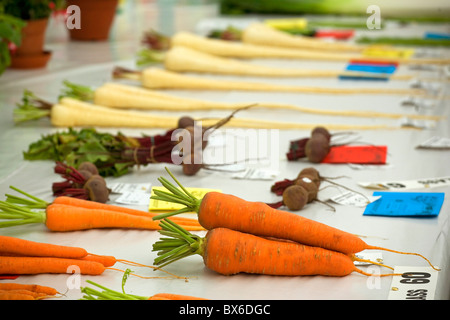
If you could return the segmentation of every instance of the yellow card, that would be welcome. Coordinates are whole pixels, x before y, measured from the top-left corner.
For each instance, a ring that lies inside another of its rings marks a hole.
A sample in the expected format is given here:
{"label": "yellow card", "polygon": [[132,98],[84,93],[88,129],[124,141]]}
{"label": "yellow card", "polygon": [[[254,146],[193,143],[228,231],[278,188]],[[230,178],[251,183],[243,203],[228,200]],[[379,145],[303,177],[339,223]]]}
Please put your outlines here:
{"label": "yellow card", "polygon": [[272,27],[276,29],[305,29],[307,26],[307,21],[306,19],[298,18],[294,18],[292,19],[268,19],[264,21],[265,24]]}
{"label": "yellow card", "polygon": [[412,49],[401,49],[373,46],[375,47],[370,47],[366,49],[363,51],[363,55],[367,57],[376,57],[397,58],[401,58],[406,59],[410,58],[414,54],[414,50]]}
{"label": "yellow card", "polygon": [[[149,211],[172,211],[180,209],[184,207],[183,205],[168,202],[154,199],[150,199],[149,206]],[[217,189],[197,188],[184,188],[188,191],[194,196],[199,199],[202,199],[205,194],[212,191],[216,192],[220,192],[222,191]],[[167,191],[167,188],[160,186],[162,187],[152,187],[151,192],[151,196],[154,196],[154,189],[158,190]]]}

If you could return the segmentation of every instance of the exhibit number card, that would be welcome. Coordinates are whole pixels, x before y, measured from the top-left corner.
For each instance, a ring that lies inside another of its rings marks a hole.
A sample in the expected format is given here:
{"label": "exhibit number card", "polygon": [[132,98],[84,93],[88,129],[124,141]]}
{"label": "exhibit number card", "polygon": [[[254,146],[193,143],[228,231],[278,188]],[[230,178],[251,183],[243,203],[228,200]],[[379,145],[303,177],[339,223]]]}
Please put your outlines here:
{"label": "exhibit number card", "polygon": [[[172,203],[160,200],[150,199],[149,207],[149,211],[168,211],[177,210],[182,208],[184,206],[176,203]],[[221,192],[221,190],[201,188],[184,188],[189,192],[198,199],[202,199],[205,194],[212,191],[217,192]],[[155,196],[154,190],[156,189],[166,191],[165,187],[152,187],[151,196]]]}
{"label": "exhibit number card", "polygon": [[322,163],[343,163],[366,164],[385,164],[387,155],[387,146],[333,146],[330,150],[326,157],[322,161]]}
{"label": "exhibit number card", "polygon": [[367,205],[363,215],[372,216],[422,217],[433,217],[438,216],[444,200],[445,193],[415,192],[385,192],[379,191],[373,193],[373,196],[380,196],[379,199]]}
{"label": "exhibit number card", "polygon": [[393,273],[402,274],[397,276],[393,276],[391,286],[389,293],[388,300],[434,300],[434,298],[438,276],[438,271],[430,267],[418,267],[396,266],[394,269]]}

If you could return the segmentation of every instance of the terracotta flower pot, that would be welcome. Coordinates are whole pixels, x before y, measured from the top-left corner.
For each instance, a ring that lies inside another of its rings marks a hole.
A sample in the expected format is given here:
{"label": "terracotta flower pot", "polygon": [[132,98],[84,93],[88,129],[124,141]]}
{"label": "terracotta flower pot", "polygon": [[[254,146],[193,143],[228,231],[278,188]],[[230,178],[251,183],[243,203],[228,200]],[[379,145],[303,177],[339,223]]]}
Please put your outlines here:
{"label": "terracotta flower pot", "polygon": [[51,52],[47,51],[44,51],[45,35],[48,23],[48,17],[43,19],[33,20],[27,21],[27,25],[22,30],[22,37],[21,44],[11,53],[11,63],[10,68],[17,69],[29,69],[42,68],[46,66],[51,56]]}
{"label": "terracotta flower pot", "polygon": [[76,5],[80,8],[80,29],[69,29],[70,38],[74,40],[91,41],[103,41],[108,39],[110,30],[112,25],[118,4],[118,0],[67,0],[67,6]]}
{"label": "terracotta flower pot", "polygon": [[45,40],[45,34],[48,23],[48,17],[43,19],[33,20],[27,21],[26,26],[22,30],[22,40],[20,46],[15,50],[15,55],[31,55],[42,54]]}
{"label": "terracotta flower pot", "polygon": [[51,56],[51,52],[47,51],[44,51],[39,53],[30,55],[16,55],[11,58],[11,63],[10,67],[14,69],[31,69],[42,68],[46,66]]}

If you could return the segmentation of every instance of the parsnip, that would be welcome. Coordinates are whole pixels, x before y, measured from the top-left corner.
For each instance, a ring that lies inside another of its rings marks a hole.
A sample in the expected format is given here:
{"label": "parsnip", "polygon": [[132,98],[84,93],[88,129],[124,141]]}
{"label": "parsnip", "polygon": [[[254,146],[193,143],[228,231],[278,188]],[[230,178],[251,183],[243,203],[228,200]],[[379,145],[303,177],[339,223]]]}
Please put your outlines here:
{"label": "parsnip", "polygon": [[[347,62],[351,60],[359,59],[381,61],[402,63],[403,64],[428,64],[445,65],[450,64],[450,59],[429,58],[405,58],[379,57],[373,58],[364,56],[362,53],[353,53],[339,52],[339,50],[324,50],[320,48],[313,49],[309,48],[301,48],[277,46],[275,41],[269,41],[264,44],[245,42],[236,42],[209,38],[186,32],[178,32],[171,39],[171,46],[183,46],[187,47],[218,56],[244,59],[261,58],[271,58],[290,59],[313,60],[327,62],[337,62],[335,61]],[[272,38],[263,33],[261,37],[274,40]]]}
{"label": "parsnip", "polygon": [[150,128],[175,128],[179,118],[170,116],[164,116],[126,110],[120,110],[92,104],[66,97],[61,99],[58,103],[52,106],[50,116],[52,125],[59,127],[87,127],[91,126],[106,127]]}
{"label": "parsnip", "polygon": [[[62,98],[58,103],[52,106],[50,117],[53,125],[59,127],[88,127],[143,128],[153,129],[154,128],[165,128],[167,129],[176,128],[179,118],[174,116],[164,116],[134,111],[115,109],[83,102],[72,98]],[[242,128],[265,129],[278,129],[282,130],[295,129],[312,129],[319,124],[307,124],[295,122],[286,122],[268,121],[252,119],[233,118],[224,126]],[[351,125],[327,124],[327,128],[335,130],[349,130],[354,129],[362,130],[385,129],[397,129],[399,128],[382,125],[372,125],[368,126],[360,125]],[[207,119],[202,121],[202,125],[206,127],[211,125],[215,125],[219,119]]]}
{"label": "parsnip", "polygon": [[[363,76],[375,78],[385,78],[385,76],[377,76],[372,73],[356,72],[349,72],[330,70],[318,70],[278,68],[266,66],[249,62],[245,62],[229,58],[221,57],[186,47],[177,45],[165,52],[163,64],[167,70],[177,72],[188,72],[231,75],[246,76],[279,77],[292,77],[327,78],[331,77],[336,78],[340,76]],[[403,76],[399,77],[386,75],[392,79],[411,80],[413,76]]]}
{"label": "parsnip", "polygon": [[[353,94],[392,94],[399,95],[422,96],[426,96],[426,91],[421,89],[398,89],[388,88],[384,89],[378,88],[347,88],[315,87],[271,84],[270,83],[228,80],[222,80],[184,75],[158,68],[147,68],[142,71],[140,78],[142,86],[152,89],[181,89],[198,90],[253,91],[302,93],[317,94],[336,94],[340,95]],[[133,74],[134,79],[139,79],[138,74]],[[122,76],[128,78],[125,74]]]}
{"label": "parsnip", "polygon": [[357,45],[346,43],[327,42],[320,39],[312,38],[300,35],[293,35],[283,31],[281,31],[262,23],[253,23],[242,30],[242,41],[245,43],[274,46],[293,48],[328,50],[335,52],[337,51],[346,52],[361,52],[368,47],[365,45]]}
{"label": "parsnip", "polygon": [[[149,110],[180,111],[209,110],[233,110],[247,106],[250,102],[236,103],[231,103],[211,101],[181,97],[176,97],[171,95],[140,87],[118,83],[109,82],[97,88],[94,92],[94,104],[117,108],[131,108]],[[440,116],[414,114],[408,115],[404,114],[351,110],[331,110],[312,108],[280,103],[262,102],[258,102],[256,108],[263,108],[276,110],[283,109],[296,111],[304,113],[337,116],[379,118],[387,118],[396,119],[408,117],[414,119],[440,120]]]}

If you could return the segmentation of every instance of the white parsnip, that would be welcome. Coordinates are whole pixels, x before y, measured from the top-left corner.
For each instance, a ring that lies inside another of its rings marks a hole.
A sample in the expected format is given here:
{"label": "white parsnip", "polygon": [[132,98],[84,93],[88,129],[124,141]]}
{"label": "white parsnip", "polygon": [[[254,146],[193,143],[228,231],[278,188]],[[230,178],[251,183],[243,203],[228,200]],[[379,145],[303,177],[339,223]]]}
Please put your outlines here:
{"label": "white parsnip", "polygon": [[325,50],[322,48],[310,48],[277,46],[275,40],[265,34],[260,35],[268,40],[265,44],[257,43],[229,41],[220,39],[213,39],[187,32],[178,32],[171,39],[171,46],[182,46],[187,47],[214,55],[225,57],[246,59],[261,58],[270,58],[306,60],[310,60],[328,62],[337,62],[335,61],[347,62],[360,59],[377,61],[394,62],[404,64],[428,64],[445,65],[450,64],[450,59],[428,58],[372,57],[368,57],[359,52],[355,53],[341,52],[338,50]]}
{"label": "white parsnip", "polygon": [[340,76],[359,76],[377,78],[382,78],[389,77],[390,79],[411,80],[412,76],[407,75],[405,76],[375,75],[372,73],[329,70],[316,70],[293,68],[280,68],[267,66],[250,62],[246,62],[230,58],[221,57],[186,47],[177,45],[165,52],[163,63],[166,70],[177,72],[192,72],[197,73],[248,76],[273,77],[295,77],[318,78],[336,78]]}
{"label": "white parsnip", "polygon": [[[120,83],[108,82],[94,90],[94,104],[117,108],[128,108],[148,110],[177,111],[220,110],[234,110],[255,103],[255,102],[244,102],[238,103],[209,101],[182,97],[178,97],[168,94],[145,88]],[[266,102],[256,102],[257,104],[254,108],[261,108],[277,110],[291,110],[304,113],[333,116],[357,117],[376,118],[387,118],[396,119],[408,117],[415,119],[439,120],[442,117],[430,115],[387,113],[369,111],[347,110],[331,110],[315,108],[311,108],[289,104]]]}
{"label": "white parsnip", "polygon": [[300,35],[293,35],[283,31],[278,30],[272,27],[262,23],[252,23],[242,30],[242,41],[245,43],[253,44],[274,46],[292,48],[312,49],[319,50],[329,50],[335,52],[361,52],[368,47],[365,45],[359,45],[347,43],[331,42],[327,42],[320,39],[308,37]]}
{"label": "white parsnip", "polygon": [[[115,109],[96,105],[66,97],[61,99],[58,103],[52,106],[50,117],[53,125],[59,127],[94,127],[129,128],[162,128],[169,129],[176,128],[179,118],[175,116],[163,116],[137,111]],[[288,122],[268,121],[256,119],[238,118],[232,118],[224,125],[229,127],[263,129],[278,129],[282,130],[297,129],[311,129],[319,125],[294,122]],[[349,130],[353,129],[364,130],[393,129],[398,129],[398,127],[391,127],[384,125],[351,125],[327,124],[327,128],[335,130]],[[208,126],[216,124],[219,118],[210,118],[201,120],[203,126]]]}
{"label": "white parsnip", "polygon": [[[422,89],[364,88],[343,88],[282,85],[260,82],[256,82],[232,80],[224,80],[201,77],[189,76],[157,68],[148,68],[143,70],[140,79],[142,85],[147,88],[154,89],[179,89],[200,90],[251,91],[274,92],[284,92],[314,94],[335,94],[339,95],[354,94],[376,94],[422,96],[426,96],[426,91]],[[135,79],[139,79],[135,74]]]}
{"label": "white parsnip", "polygon": [[66,97],[61,99],[58,103],[52,106],[50,117],[52,125],[59,127],[87,127],[91,126],[106,127],[148,128],[176,128],[178,120],[178,117],[156,115],[142,112],[115,109],[97,105]]}

